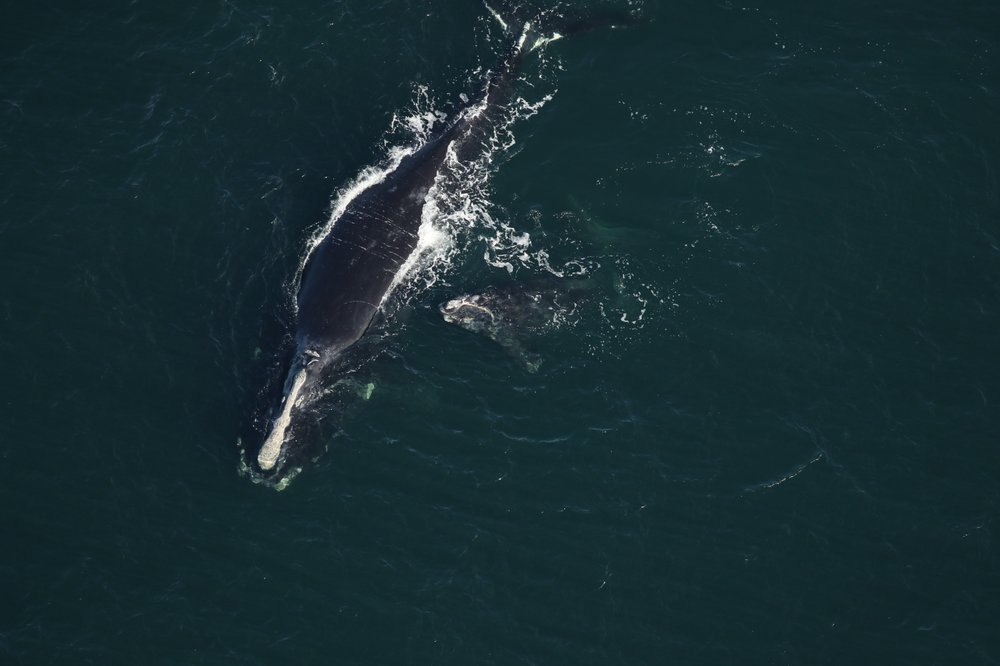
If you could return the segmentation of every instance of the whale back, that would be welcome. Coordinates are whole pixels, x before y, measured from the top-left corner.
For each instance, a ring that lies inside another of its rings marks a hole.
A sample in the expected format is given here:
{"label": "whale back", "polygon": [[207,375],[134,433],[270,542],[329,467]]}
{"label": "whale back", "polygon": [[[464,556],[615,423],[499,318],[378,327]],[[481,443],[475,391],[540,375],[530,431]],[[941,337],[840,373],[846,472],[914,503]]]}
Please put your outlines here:
{"label": "whale back", "polygon": [[298,342],[309,341],[315,345],[342,350],[357,341],[366,331],[397,275],[416,248],[425,200],[447,153],[447,147],[454,138],[453,132],[447,132],[407,157],[380,182],[373,184],[354,198],[311,254],[304,269],[297,298],[298,311],[297,336]]}

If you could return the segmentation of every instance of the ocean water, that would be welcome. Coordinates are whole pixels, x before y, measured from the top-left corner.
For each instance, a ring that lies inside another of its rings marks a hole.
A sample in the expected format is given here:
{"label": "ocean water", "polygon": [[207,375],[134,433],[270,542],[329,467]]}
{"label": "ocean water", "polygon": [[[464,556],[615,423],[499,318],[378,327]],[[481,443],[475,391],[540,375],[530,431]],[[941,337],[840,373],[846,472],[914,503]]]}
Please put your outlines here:
{"label": "ocean water", "polygon": [[[640,24],[558,40],[524,65],[517,110],[494,150],[442,189],[429,255],[400,287],[360,381],[372,391],[331,415],[325,453],[280,493],[240,473],[241,451],[289,330],[295,277],[309,238],[326,222],[342,190],[472,95],[507,40],[481,3],[404,0],[270,3],[236,0],[200,3],[44,3],[9,6],[0,25],[0,431],[0,664],[994,664],[1000,661],[1000,355],[1000,8],[993,2],[596,2],[576,5],[580,12],[637,11]],[[543,362],[533,374],[492,341],[443,322],[436,306],[454,295],[557,276],[589,279],[596,286],[586,307],[526,342]]]}

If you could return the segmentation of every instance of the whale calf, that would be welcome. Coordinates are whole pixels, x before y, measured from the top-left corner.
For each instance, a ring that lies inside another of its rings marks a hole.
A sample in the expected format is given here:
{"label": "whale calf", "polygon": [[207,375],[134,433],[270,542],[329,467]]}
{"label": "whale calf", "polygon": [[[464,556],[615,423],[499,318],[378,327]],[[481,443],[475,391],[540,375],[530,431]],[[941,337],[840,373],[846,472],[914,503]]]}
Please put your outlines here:
{"label": "whale calf", "polygon": [[[561,33],[580,32],[595,26],[594,22],[576,20],[568,22],[551,12],[520,23],[508,49],[478,94],[447,121],[442,130],[405,156],[380,180],[367,186],[346,203],[324,237],[308,253],[299,281],[293,351],[280,399],[271,411],[264,440],[255,459],[259,473],[277,476],[294,465],[297,435],[309,420],[309,409],[343,368],[344,358],[365,333],[417,248],[418,235],[428,194],[449,159],[463,159],[480,152],[511,97],[511,87],[524,55],[562,35],[552,28],[561,22]],[[509,16],[497,16],[504,26],[519,25]],[[620,19],[602,21],[605,26],[620,23]]]}
{"label": "whale calf", "polygon": [[472,332],[484,335],[501,346],[528,372],[537,372],[542,362],[541,357],[524,346],[523,338],[540,335],[570,321],[574,316],[584,298],[593,292],[595,286],[590,280],[568,279],[532,285],[491,286],[479,293],[457,296],[439,305],[439,311],[445,321]]}

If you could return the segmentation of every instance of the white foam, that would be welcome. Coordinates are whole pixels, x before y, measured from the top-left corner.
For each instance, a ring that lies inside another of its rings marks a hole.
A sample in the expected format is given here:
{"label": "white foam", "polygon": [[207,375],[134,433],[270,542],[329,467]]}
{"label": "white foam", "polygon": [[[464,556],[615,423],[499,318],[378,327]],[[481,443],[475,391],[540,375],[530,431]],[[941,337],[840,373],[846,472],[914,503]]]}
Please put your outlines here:
{"label": "white foam", "polygon": [[563,38],[563,36],[559,33],[553,33],[549,36],[537,38],[534,43],[530,49],[532,51],[542,48],[548,44]]}
{"label": "white foam", "polygon": [[517,51],[521,51],[526,40],[528,33],[530,29],[530,22],[525,22],[524,27],[520,36],[516,47]]}
{"label": "white foam", "polygon": [[491,7],[488,3],[484,3],[487,9],[492,15],[494,18],[500,25],[504,31],[509,31],[509,24],[504,20],[500,14]]}

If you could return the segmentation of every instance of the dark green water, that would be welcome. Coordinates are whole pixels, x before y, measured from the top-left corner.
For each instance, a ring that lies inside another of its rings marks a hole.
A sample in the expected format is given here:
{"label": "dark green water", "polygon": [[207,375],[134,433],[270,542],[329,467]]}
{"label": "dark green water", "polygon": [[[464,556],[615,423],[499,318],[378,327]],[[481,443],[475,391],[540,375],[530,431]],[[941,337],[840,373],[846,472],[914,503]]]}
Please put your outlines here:
{"label": "dark green water", "polygon": [[[288,291],[308,235],[327,218],[334,192],[407,138],[391,121],[429,108],[449,110],[502,49],[503,40],[478,2],[303,2],[290,7],[238,0],[218,3],[35,3],[6,8],[0,29],[0,455],[5,477],[0,486],[0,664],[994,664],[1000,661],[1000,356],[1000,10],[994,2],[644,2],[644,24],[560,41],[525,71],[524,97],[552,100],[512,128],[515,146],[496,158],[486,192],[496,226],[455,232],[462,251],[427,289],[414,289],[381,356],[367,370],[377,386],[371,399],[347,411],[327,453],[280,494],[240,476],[238,446],[287,324]],[[526,373],[492,342],[442,322],[435,305],[452,294],[541,274],[540,250],[555,268],[582,265],[616,289],[602,291],[602,312],[535,341],[545,360],[538,374]],[[528,260],[513,259],[514,274],[485,262],[503,225],[532,239]]]}

